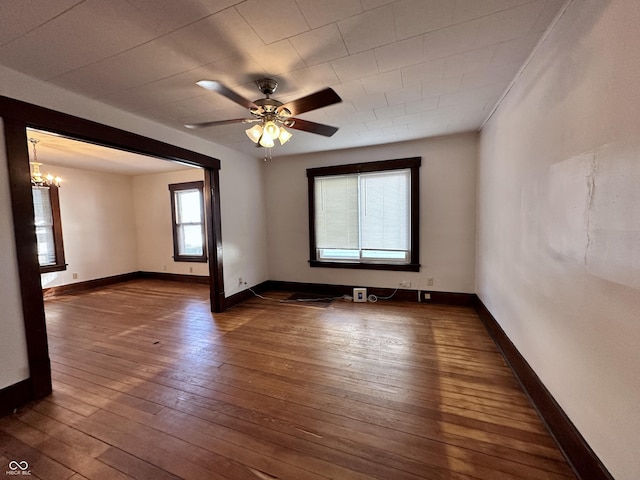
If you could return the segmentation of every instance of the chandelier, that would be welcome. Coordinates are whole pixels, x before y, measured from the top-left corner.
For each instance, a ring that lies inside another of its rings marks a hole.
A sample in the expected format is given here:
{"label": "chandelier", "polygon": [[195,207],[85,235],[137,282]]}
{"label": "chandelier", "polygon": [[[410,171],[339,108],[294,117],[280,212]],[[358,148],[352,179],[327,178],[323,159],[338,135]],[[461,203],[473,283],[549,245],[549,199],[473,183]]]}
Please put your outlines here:
{"label": "chandelier", "polygon": [[62,179],[49,173],[43,175],[40,170],[42,163],[38,162],[36,149],[36,145],[40,140],[33,138],[29,138],[28,140],[33,146],[33,161],[30,161],[31,184],[34,186],[46,188],[53,186],[60,187]]}

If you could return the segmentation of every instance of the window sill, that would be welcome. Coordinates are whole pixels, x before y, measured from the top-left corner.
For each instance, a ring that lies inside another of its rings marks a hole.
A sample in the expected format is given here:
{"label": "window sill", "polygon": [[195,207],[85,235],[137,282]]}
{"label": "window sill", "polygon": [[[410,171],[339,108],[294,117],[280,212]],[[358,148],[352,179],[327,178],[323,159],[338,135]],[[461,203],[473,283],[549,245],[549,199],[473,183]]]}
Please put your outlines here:
{"label": "window sill", "polygon": [[41,274],[61,271],[65,271],[67,268],[67,264],[54,264],[56,265],[51,265],[41,266],[40,268],[40,272]]}
{"label": "window sill", "polygon": [[419,264],[402,264],[380,263],[370,263],[348,262],[322,261],[313,260],[309,261],[311,267],[332,268],[357,269],[377,270],[398,271],[408,271],[417,272],[421,269]]}
{"label": "window sill", "polygon": [[173,258],[174,262],[187,262],[206,263],[207,261],[207,257],[205,256],[174,256]]}

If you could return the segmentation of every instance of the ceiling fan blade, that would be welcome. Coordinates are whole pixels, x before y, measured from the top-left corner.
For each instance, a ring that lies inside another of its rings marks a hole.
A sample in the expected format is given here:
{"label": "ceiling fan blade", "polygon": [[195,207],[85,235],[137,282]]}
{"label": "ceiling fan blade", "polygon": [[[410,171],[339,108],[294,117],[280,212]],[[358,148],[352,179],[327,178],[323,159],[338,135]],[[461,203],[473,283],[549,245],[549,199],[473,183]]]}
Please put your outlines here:
{"label": "ceiling fan blade", "polygon": [[218,121],[212,121],[193,124],[185,124],[184,127],[191,129],[195,129],[208,127],[228,124],[239,123],[249,123],[255,121],[254,119],[246,119],[243,118],[239,119],[234,119]]}
{"label": "ceiling fan blade", "polygon": [[291,118],[288,120],[293,120],[295,123],[291,126],[286,128],[291,128],[325,136],[330,137],[338,131],[337,127],[317,123],[297,118]]}
{"label": "ceiling fan blade", "polygon": [[258,109],[259,107],[249,100],[241,96],[232,90],[225,86],[219,82],[214,80],[201,80],[195,83],[203,88],[219,93],[224,96],[230,100],[248,109]]}
{"label": "ceiling fan blade", "polygon": [[285,109],[289,110],[292,115],[296,115],[331,105],[342,101],[339,95],[331,88],[328,88],[290,102],[286,103],[278,108],[278,113]]}

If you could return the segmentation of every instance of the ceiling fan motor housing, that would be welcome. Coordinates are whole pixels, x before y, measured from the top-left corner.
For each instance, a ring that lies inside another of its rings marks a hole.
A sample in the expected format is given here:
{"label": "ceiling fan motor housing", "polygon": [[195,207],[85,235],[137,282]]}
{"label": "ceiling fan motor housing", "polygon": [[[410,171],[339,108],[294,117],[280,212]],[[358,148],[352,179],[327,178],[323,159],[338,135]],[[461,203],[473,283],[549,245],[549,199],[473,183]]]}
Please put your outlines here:
{"label": "ceiling fan motor housing", "polygon": [[268,78],[262,78],[257,80],[256,79],[256,84],[259,90],[264,94],[268,96],[272,94],[276,91],[278,84],[274,79]]}
{"label": "ceiling fan motor housing", "polygon": [[280,101],[274,99],[268,98],[254,100],[254,104],[260,107],[266,113],[275,113],[277,108],[283,105]]}

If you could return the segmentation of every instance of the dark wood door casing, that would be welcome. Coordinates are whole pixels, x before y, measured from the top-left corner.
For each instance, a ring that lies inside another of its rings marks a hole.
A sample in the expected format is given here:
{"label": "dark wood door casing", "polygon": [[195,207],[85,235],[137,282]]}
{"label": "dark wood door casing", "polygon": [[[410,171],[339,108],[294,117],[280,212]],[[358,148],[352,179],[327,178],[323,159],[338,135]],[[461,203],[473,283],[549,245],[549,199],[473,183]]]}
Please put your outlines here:
{"label": "dark wood door casing", "polygon": [[110,126],[6,97],[0,95],[0,116],[3,122],[9,177],[12,214],[13,218],[20,291],[25,326],[32,399],[38,399],[52,392],[51,375],[43,301],[34,225],[34,216],[30,177],[28,146],[26,128],[31,127],[96,144],[171,161],[178,161],[203,168],[205,180],[205,201],[208,255],[209,259],[211,308],[214,313],[224,310],[224,287],[222,271],[222,250],[219,185],[220,161],[215,158]]}

